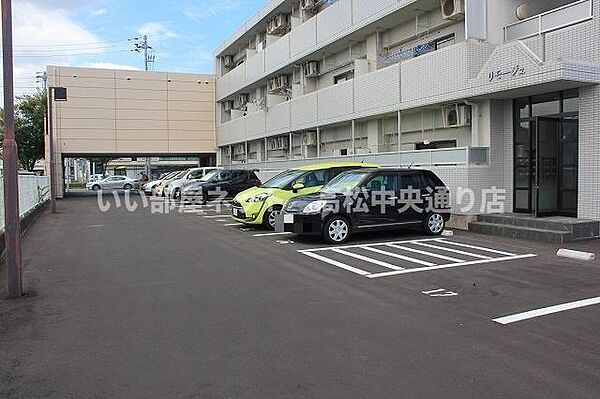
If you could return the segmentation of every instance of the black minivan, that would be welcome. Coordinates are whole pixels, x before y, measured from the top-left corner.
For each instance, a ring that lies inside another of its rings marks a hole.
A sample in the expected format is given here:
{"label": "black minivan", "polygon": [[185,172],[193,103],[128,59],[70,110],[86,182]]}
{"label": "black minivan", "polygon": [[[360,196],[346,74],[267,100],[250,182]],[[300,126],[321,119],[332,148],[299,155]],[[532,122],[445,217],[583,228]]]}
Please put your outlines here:
{"label": "black minivan", "polygon": [[349,171],[338,176],[322,188],[319,193],[292,199],[285,204],[283,215],[283,231],[303,235],[320,235],[327,243],[340,244],[346,242],[353,233],[396,229],[400,228],[421,227],[428,235],[441,235],[450,216],[450,199],[448,189],[436,174],[428,170],[404,169],[368,169]]}
{"label": "black minivan", "polygon": [[239,193],[248,189],[262,184],[257,175],[255,170],[234,169],[221,169],[210,172],[199,180],[184,187],[181,191],[181,201],[185,203],[200,204],[206,204],[209,200],[214,199],[218,200],[233,197]]}

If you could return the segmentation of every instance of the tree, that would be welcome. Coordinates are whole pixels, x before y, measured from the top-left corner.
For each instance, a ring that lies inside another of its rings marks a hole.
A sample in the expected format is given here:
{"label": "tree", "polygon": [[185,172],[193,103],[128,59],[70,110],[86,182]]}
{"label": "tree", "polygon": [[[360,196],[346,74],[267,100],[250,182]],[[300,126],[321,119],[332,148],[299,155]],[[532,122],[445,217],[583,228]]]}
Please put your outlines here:
{"label": "tree", "polygon": [[[17,98],[17,103],[15,107],[15,134],[18,147],[18,157],[21,167],[29,171],[33,171],[37,161],[44,158],[44,116],[46,104],[46,93],[42,90],[38,90],[34,93],[25,95]],[[2,110],[1,117],[2,130],[0,135],[2,140],[4,135],[4,110]]]}

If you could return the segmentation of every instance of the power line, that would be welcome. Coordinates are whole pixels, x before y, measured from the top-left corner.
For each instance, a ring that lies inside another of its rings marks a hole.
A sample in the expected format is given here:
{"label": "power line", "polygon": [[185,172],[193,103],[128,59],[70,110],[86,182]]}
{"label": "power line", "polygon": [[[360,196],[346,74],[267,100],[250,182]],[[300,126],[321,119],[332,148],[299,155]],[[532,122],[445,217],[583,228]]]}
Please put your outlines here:
{"label": "power line", "polygon": [[58,57],[82,56],[95,56],[109,54],[119,54],[131,52],[128,50],[122,50],[120,51],[94,52],[67,53],[63,54],[52,54],[30,55],[15,55],[15,58],[37,58]]}
{"label": "power line", "polygon": [[129,39],[119,39],[121,40],[107,41],[103,41],[83,43],[61,44],[36,45],[17,45],[14,47],[15,49],[26,48],[38,48],[61,47],[69,47],[101,45],[119,43],[124,43],[129,41]]}

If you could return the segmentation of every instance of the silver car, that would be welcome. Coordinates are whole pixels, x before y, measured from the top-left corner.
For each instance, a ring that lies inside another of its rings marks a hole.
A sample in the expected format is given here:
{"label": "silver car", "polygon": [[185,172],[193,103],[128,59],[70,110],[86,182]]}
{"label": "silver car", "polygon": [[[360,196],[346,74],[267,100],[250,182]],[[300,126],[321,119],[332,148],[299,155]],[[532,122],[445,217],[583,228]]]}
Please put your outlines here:
{"label": "silver car", "polygon": [[113,190],[117,189],[132,190],[137,183],[137,180],[130,178],[126,176],[110,176],[100,180],[87,183],[86,188],[89,190],[97,191],[100,190]]}

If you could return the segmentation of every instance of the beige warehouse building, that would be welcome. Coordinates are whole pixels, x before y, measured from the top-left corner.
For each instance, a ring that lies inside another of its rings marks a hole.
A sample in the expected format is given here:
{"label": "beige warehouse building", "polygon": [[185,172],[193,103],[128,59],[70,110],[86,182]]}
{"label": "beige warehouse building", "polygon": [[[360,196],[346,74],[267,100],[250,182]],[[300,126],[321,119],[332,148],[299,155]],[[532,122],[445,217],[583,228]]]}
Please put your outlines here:
{"label": "beige warehouse building", "polygon": [[[63,159],[73,157],[110,156],[114,157],[133,156],[198,156],[202,165],[213,165],[215,161],[215,94],[214,75],[171,73],[48,66],[48,87],[63,87],[67,89],[67,101],[52,101],[52,122],[54,142],[54,157],[57,191],[60,197],[63,191]],[[46,159],[51,159],[48,152]]]}

